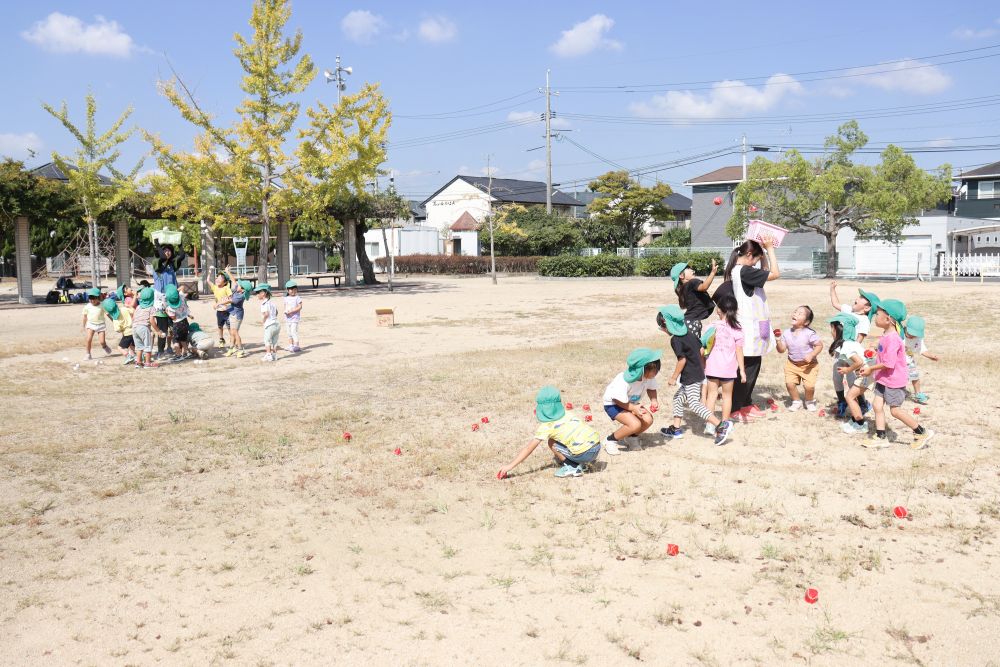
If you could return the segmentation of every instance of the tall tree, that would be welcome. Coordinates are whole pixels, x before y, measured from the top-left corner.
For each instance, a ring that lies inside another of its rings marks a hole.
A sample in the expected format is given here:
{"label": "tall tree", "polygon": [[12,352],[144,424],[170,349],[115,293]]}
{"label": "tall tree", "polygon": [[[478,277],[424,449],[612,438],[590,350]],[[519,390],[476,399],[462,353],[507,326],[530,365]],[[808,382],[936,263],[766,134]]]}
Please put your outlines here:
{"label": "tall tree", "polygon": [[36,223],[31,226],[31,250],[40,256],[52,256],[62,250],[68,240],[76,233],[82,213],[80,207],[66,187],[57,181],[38,177],[26,170],[21,162],[5,158],[0,164],[0,254],[4,271],[7,267],[6,258],[14,254],[13,228],[15,219],[22,216],[29,217]]}
{"label": "tall tree", "polygon": [[[79,145],[73,157],[52,153],[53,160],[68,180],[67,188],[82,209],[84,220],[87,225],[91,259],[91,276],[94,286],[100,286],[100,271],[97,232],[98,217],[114,208],[135,191],[135,178],[144,161],[142,158],[130,172],[118,171],[116,164],[120,157],[120,148],[135,131],[135,127],[124,129],[125,124],[133,110],[129,106],[105,132],[99,134],[96,128],[97,102],[90,92],[86,97],[86,115],[85,126],[81,129],[70,120],[67,105],[64,101],[59,111],[44,102],[42,107],[60,122],[76,139]],[[110,176],[101,173],[108,171]]]}
{"label": "tall tree", "polygon": [[354,229],[356,253],[366,284],[375,284],[374,269],[365,249],[364,234],[369,229],[368,220],[376,217],[377,212],[389,209],[365,189],[380,173],[379,167],[386,160],[385,143],[391,117],[388,104],[377,84],[366,84],[357,94],[345,96],[335,108],[320,103],[306,111],[309,125],[300,131],[301,142],[296,152],[301,168],[291,175],[288,181],[295,193],[303,215],[319,228],[340,225]]}
{"label": "tall tree", "polygon": [[842,229],[852,229],[860,239],[898,240],[906,226],[916,223],[915,214],[922,209],[933,208],[951,197],[951,166],[944,163],[931,174],[917,167],[913,159],[896,146],[890,145],[882,152],[879,163],[873,166],[854,163],[853,154],[868,143],[868,138],[853,119],[840,126],[835,134],[825,140],[826,155],[810,162],[794,149],[789,151],[777,162],[758,157],[748,168],[747,179],[736,188],[733,213],[727,225],[727,233],[733,238],[739,238],[744,234],[748,220],[744,212],[756,205],[768,221],[791,230],[810,229],[826,238],[827,250],[826,277],[835,277],[838,264],[835,240]]}
{"label": "tall tree", "polygon": [[[166,172],[172,176],[181,171],[201,171],[202,177],[188,176],[189,186],[196,186],[199,180],[214,184],[213,195],[226,198],[224,208],[230,216],[239,216],[249,209],[257,211],[261,234],[260,251],[258,255],[258,276],[266,276],[272,220],[288,213],[295,197],[282,184],[295,166],[283,148],[299,115],[300,105],[293,97],[302,92],[315,77],[315,67],[307,54],[298,57],[302,39],[301,31],[286,39],[284,29],[292,13],[288,0],[255,0],[249,23],[253,32],[249,39],[237,33],[235,54],[244,72],[240,88],[248,95],[237,108],[238,120],[229,128],[219,127],[201,107],[188,87],[177,77],[160,85],[161,91],[184,118],[202,130],[200,159],[187,161],[154,137],[149,136]],[[197,188],[180,188],[179,194],[188,201]]]}
{"label": "tall tree", "polygon": [[669,219],[672,214],[671,209],[662,201],[673,192],[669,185],[658,183],[652,187],[644,187],[638,181],[631,179],[627,171],[610,171],[589,184],[590,191],[601,194],[588,205],[594,223],[622,231],[631,253],[637,242],[643,225],[658,220]]}

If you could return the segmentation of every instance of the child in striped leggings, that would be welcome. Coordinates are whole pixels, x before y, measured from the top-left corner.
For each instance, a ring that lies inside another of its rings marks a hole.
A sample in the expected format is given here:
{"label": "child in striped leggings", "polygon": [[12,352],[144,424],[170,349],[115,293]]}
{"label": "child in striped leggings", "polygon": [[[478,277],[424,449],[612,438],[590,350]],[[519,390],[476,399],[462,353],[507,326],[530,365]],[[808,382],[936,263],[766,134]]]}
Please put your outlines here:
{"label": "child in striped leggings", "polygon": [[660,429],[661,434],[674,440],[683,437],[682,423],[685,405],[712,427],[706,431],[715,435],[715,445],[722,445],[730,435],[730,427],[720,428],[720,420],[701,402],[702,383],[705,377],[701,354],[701,340],[689,331],[684,319],[684,314],[678,306],[670,305],[659,309],[656,320],[659,328],[671,336],[671,346],[677,358],[677,362],[668,384],[680,384],[673,398],[673,424],[669,427]]}

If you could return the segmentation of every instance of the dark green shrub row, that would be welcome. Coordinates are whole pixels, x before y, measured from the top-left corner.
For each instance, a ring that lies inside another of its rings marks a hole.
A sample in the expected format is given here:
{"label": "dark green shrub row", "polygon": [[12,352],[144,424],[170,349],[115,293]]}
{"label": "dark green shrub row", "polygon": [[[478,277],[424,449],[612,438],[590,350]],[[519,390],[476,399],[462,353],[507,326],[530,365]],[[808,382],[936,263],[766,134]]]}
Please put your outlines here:
{"label": "dark green shrub row", "polygon": [[723,261],[718,253],[709,251],[691,251],[678,254],[650,256],[636,260],[631,258],[608,254],[587,257],[567,255],[552,257],[540,258],[537,263],[538,273],[543,276],[560,277],[623,277],[636,275],[658,277],[669,277],[671,268],[678,262],[687,262],[699,275],[709,272],[713,258],[719,263],[720,271],[723,267]]}
{"label": "dark green shrub row", "polygon": [[[396,273],[425,274],[485,274],[491,272],[490,256],[419,255],[408,255],[394,258]],[[531,256],[510,257],[506,256],[496,256],[496,268],[498,272],[513,273],[529,273],[536,272],[538,261],[543,258]],[[375,264],[381,269],[385,268],[388,259],[383,257],[375,260]]]}
{"label": "dark green shrub row", "polygon": [[710,271],[712,259],[715,259],[719,264],[719,274],[724,268],[724,260],[716,251],[690,251],[668,255],[647,256],[639,260],[639,274],[645,276],[669,277],[671,268],[677,263],[685,262],[694,269],[697,274],[704,275]]}

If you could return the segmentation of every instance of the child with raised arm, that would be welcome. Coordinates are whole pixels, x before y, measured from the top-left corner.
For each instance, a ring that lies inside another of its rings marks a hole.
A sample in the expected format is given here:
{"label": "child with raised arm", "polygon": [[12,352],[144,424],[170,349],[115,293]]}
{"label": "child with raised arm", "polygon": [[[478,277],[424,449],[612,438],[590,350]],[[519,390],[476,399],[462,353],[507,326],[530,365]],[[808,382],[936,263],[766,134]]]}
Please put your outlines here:
{"label": "child with raised arm", "polygon": [[106,355],[111,354],[111,349],[106,342],[106,334],[105,311],[102,307],[101,292],[100,288],[92,288],[87,291],[88,302],[83,308],[81,327],[81,331],[86,333],[85,345],[86,353],[84,361],[92,360],[91,352],[94,335],[97,334],[100,344]]}
{"label": "child with raised arm", "polygon": [[[653,413],[658,409],[657,386],[656,375],[660,372],[662,351],[645,348],[637,348],[628,355],[626,370],[616,375],[606,388],[603,398],[603,406],[609,418],[621,425],[616,431],[606,437],[604,444],[608,454],[614,456],[619,454],[619,442],[625,441],[630,451],[641,450],[638,435],[649,429],[653,423]],[[640,403],[644,392],[649,396],[651,409],[644,408]]]}
{"label": "child with raised arm", "polygon": [[501,468],[497,475],[498,480],[506,478],[512,469],[524,461],[541,443],[545,442],[558,462],[563,465],[555,471],[555,476],[560,478],[581,476],[590,463],[597,459],[601,449],[600,437],[597,431],[574,416],[567,414],[558,389],[553,386],[547,386],[540,389],[536,396],[535,416],[539,423],[533,437],[509,464]]}
{"label": "child with raised arm", "polygon": [[719,320],[709,326],[713,332],[711,348],[706,359],[704,372],[708,381],[708,399],[707,407],[712,414],[721,388],[722,395],[722,408],[721,421],[715,432],[716,442],[721,445],[728,437],[733,425],[731,419],[734,386],[737,376],[746,378],[745,360],[743,346],[745,338],[738,320],[738,306],[735,297],[725,295],[718,299],[717,312]]}
{"label": "child with raised arm", "polygon": [[677,360],[667,385],[673,386],[679,382],[679,386],[673,398],[673,422],[671,426],[659,429],[661,434],[672,439],[680,439],[683,435],[682,424],[685,405],[698,416],[713,427],[716,435],[715,445],[723,445],[728,435],[728,429],[720,435],[718,429],[721,422],[701,401],[701,391],[705,376],[701,354],[701,340],[686,326],[684,314],[678,306],[671,305],[659,309],[656,320],[660,329],[671,336],[671,347]]}
{"label": "child with raised arm", "polygon": [[[790,330],[782,334],[776,331],[776,343],[777,351],[788,355],[784,370],[785,383],[791,400],[789,411],[797,411],[804,406],[810,411],[817,411],[817,405],[814,399],[816,383],[819,375],[819,365],[816,359],[824,347],[818,335],[811,327],[814,315],[812,309],[806,304],[795,309],[792,314]],[[800,404],[798,388],[802,384],[804,396]]]}
{"label": "child with raised arm", "polygon": [[890,299],[879,302],[873,323],[884,331],[879,341],[875,365],[861,367],[859,372],[865,376],[872,376],[875,383],[873,405],[877,430],[863,446],[876,449],[888,447],[885,407],[889,406],[891,415],[913,430],[911,449],[918,450],[926,447],[934,432],[923,427],[901,407],[905,398],[905,389],[908,383],[908,371],[904,346],[899,330],[907,315],[905,304],[897,300]]}
{"label": "child with raised arm", "polygon": [[229,317],[232,347],[226,352],[226,356],[235,356],[242,359],[247,355],[244,349],[240,332],[245,313],[246,301],[251,294],[252,288],[248,280],[232,281],[232,290],[231,301],[232,311]]}
{"label": "child with raised arm", "polygon": [[925,322],[923,318],[915,314],[906,319],[904,330],[905,338],[904,342],[907,357],[908,375],[913,387],[912,398],[916,403],[925,404],[929,401],[929,396],[921,391],[920,371],[917,365],[917,358],[921,356],[936,362],[941,358],[937,355],[929,352],[924,342],[925,332]]}
{"label": "child with raised arm", "polygon": [[670,273],[674,286],[680,308],[684,310],[684,320],[688,328],[699,340],[702,333],[702,321],[710,317],[716,308],[708,291],[717,275],[717,262],[713,258],[710,272],[704,280],[697,277],[694,270],[685,262],[678,263],[673,266]]}

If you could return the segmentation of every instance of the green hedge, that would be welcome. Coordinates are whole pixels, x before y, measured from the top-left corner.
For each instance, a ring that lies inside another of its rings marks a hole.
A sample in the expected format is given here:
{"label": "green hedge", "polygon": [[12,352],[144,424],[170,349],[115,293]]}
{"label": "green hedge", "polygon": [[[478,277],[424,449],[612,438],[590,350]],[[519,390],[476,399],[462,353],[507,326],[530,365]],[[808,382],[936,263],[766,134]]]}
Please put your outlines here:
{"label": "green hedge", "polygon": [[[489,256],[421,255],[407,255],[394,258],[394,265],[397,273],[414,274],[486,274],[491,271],[491,261]],[[511,273],[531,273],[537,270],[537,262],[542,258],[531,256],[496,256],[496,268],[498,272]],[[387,258],[377,258],[374,263],[381,269],[385,269]]]}
{"label": "green hedge", "polygon": [[656,277],[669,277],[672,266],[679,262],[686,262],[700,274],[705,274],[710,270],[712,258],[716,260],[722,268],[722,258],[718,253],[707,251],[690,251],[676,254],[650,256],[636,260],[631,258],[608,254],[585,257],[568,255],[540,258],[537,263],[539,275],[554,277],[624,277],[636,275]]}

